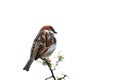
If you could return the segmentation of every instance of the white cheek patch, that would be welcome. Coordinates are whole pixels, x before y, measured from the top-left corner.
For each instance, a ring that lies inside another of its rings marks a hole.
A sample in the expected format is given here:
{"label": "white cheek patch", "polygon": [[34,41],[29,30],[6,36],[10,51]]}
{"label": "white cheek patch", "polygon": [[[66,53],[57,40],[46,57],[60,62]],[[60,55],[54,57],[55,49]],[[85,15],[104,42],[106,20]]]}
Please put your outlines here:
{"label": "white cheek patch", "polygon": [[47,30],[43,30],[48,33],[50,32]]}
{"label": "white cheek patch", "polygon": [[55,33],[52,31],[48,31],[53,34]]}

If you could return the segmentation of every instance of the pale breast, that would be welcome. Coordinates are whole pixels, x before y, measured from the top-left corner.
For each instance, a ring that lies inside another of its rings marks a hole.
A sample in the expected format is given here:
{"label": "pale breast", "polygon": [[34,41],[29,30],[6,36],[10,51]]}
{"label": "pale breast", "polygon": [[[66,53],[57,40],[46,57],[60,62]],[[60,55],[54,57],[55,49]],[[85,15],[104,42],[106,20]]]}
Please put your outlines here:
{"label": "pale breast", "polygon": [[55,44],[51,45],[51,46],[47,51],[43,57],[48,57],[52,54],[56,47],[56,44]]}

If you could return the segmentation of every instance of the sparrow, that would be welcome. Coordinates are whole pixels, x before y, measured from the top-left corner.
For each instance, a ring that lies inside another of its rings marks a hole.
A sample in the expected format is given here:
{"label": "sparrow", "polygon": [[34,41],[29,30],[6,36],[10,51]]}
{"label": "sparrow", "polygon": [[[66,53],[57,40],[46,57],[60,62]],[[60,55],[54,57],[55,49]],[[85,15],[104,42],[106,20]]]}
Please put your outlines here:
{"label": "sparrow", "polygon": [[31,50],[30,58],[23,69],[24,70],[29,71],[29,69],[34,60],[37,60],[39,58],[49,59],[50,55],[52,54],[56,47],[56,39],[54,35],[55,34],[57,33],[52,26],[48,25],[42,27],[37,35],[34,40],[33,43]]}

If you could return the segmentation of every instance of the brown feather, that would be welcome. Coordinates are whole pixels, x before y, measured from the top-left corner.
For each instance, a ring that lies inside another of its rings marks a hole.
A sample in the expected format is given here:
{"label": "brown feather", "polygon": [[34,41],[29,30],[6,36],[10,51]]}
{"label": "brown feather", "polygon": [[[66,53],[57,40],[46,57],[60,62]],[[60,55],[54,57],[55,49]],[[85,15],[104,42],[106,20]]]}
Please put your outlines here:
{"label": "brown feather", "polygon": [[[31,53],[29,61],[27,63],[23,69],[27,71],[28,71],[34,59],[35,60],[36,60],[40,57],[46,58],[47,57],[50,55],[51,55],[51,54],[54,50],[55,48],[56,40],[54,36],[54,34],[52,34],[55,32],[53,28],[51,27],[53,26],[45,26],[42,28],[41,29],[35,38],[33,42],[33,44],[31,48]],[[54,45],[54,48],[50,47]],[[52,32],[53,30],[53,33]],[[51,50],[48,50],[49,49]]]}

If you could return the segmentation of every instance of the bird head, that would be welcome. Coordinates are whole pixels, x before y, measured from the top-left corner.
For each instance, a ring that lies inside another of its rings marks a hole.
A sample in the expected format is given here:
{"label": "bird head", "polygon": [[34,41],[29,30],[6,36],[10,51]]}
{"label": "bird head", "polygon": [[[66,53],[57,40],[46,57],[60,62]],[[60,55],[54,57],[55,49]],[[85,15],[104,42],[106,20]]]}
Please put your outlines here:
{"label": "bird head", "polygon": [[43,26],[40,31],[46,30],[51,31],[56,34],[57,33],[52,26],[48,25],[44,26]]}

